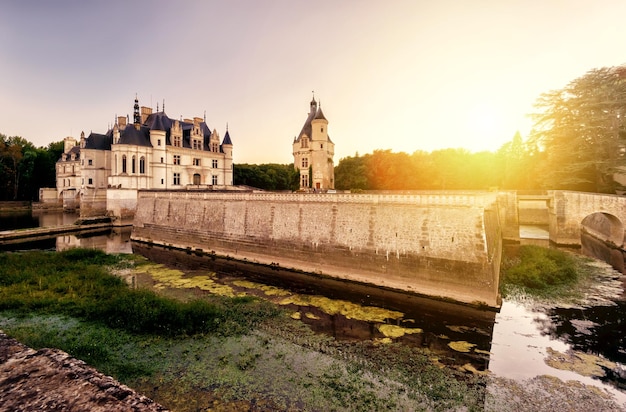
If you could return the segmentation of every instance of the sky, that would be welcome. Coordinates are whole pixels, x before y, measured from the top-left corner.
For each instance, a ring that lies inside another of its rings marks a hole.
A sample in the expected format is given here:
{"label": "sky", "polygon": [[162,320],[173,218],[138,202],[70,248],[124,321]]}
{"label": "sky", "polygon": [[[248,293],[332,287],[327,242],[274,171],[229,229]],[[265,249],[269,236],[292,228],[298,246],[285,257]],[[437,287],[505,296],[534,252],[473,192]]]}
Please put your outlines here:
{"label": "sky", "polygon": [[335,145],[335,165],[344,157],[390,149],[395,152],[431,151],[448,148],[465,148],[471,151],[497,150],[519,131],[525,139],[530,129],[534,102],[542,93],[562,88],[591,69],[626,64],[624,41],[626,37],[626,2],[619,0],[436,0],[305,0],[160,1],[5,0],[0,7],[0,134],[20,136],[40,147],[85,132],[105,133],[118,115],[132,115],[135,95],[141,105],[161,109],[165,100],[165,112],[172,118],[206,117],[208,125],[223,136],[227,126],[234,145],[234,163],[292,163],[292,143],[306,119],[313,93],[328,120],[328,132]]}

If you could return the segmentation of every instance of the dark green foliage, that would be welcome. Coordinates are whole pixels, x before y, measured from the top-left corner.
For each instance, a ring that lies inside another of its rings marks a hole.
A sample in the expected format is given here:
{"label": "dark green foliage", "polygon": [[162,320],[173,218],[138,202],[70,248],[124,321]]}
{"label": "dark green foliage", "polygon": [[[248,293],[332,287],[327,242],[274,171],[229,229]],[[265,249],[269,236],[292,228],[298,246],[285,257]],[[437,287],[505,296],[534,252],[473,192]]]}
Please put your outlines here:
{"label": "dark green foliage", "polygon": [[0,200],[27,200],[34,201],[38,200],[39,187],[55,187],[56,181],[55,163],[59,158],[63,150],[63,142],[52,143],[46,148],[35,148],[32,143],[18,136],[8,137],[0,133]]}
{"label": "dark green foliage", "polygon": [[537,147],[542,147],[543,160],[537,170],[537,177],[544,188],[614,193],[616,189],[623,189],[613,179],[615,172],[625,165],[623,149],[626,142],[626,67],[618,66],[591,70],[584,75],[572,81],[562,89],[542,94],[535,104],[537,111],[533,116],[535,124],[529,140]]}
{"label": "dark green foliage", "polygon": [[512,261],[503,268],[503,283],[515,285],[527,288],[533,290],[541,290],[574,283],[578,278],[578,273],[575,260],[565,252],[559,250],[530,245],[520,246],[519,258]]}
{"label": "dark green foliage", "polygon": [[263,164],[259,165],[241,164],[234,164],[234,185],[244,185],[265,190],[297,190],[299,187],[299,172],[294,168],[293,164],[286,165],[278,164]]}
{"label": "dark green foliage", "polygon": [[120,263],[120,257],[89,249],[71,249],[63,252],[0,253],[0,306],[0,310],[34,311],[44,313],[57,313],[98,322],[107,326],[122,329],[131,333],[173,336],[203,333],[236,334],[244,332],[266,317],[275,316],[278,312],[268,303],[246,299],[216,299],[212,302],[205,300],[182,302],[160,296],[151,291],[130,289],[121,279],[107,273],[106,266]]}

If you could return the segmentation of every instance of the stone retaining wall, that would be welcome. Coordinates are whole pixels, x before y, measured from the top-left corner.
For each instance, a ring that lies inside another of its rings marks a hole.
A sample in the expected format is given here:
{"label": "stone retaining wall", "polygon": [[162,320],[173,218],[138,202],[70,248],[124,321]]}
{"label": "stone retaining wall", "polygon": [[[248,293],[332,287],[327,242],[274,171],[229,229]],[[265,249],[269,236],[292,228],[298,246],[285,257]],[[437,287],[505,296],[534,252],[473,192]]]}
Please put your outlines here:
{"label": "stone retaining wall", "polygon": [[497,306],[501,240],[495,193],[480,193],[389,195],[242,193],[200,193],[139,191],[132,238],[144,242],[201,250],[238,259],[249,260],[346,279],[465,302]]}

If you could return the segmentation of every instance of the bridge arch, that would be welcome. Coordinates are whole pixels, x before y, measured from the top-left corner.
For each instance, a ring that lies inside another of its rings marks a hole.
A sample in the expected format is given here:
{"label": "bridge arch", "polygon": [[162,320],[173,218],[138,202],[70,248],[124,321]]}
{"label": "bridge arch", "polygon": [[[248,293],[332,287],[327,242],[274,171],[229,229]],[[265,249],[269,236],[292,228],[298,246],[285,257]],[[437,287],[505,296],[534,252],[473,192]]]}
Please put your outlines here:
{"label": "bridge arch", "polygon": [[617,217],[609,213],[601,212],[595,212],[588,215],[581,221],[581,230],[582,230],[599,239],[605,241],[607,241],[619,247],[624,246],[624,226],[621,220]]}

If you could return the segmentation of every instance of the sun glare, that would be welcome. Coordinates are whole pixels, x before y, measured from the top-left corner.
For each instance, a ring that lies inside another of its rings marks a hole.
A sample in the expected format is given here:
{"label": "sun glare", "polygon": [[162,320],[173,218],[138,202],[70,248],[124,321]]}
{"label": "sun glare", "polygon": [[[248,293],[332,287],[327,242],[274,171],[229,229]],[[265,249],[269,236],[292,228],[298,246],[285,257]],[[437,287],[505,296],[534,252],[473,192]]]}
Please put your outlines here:
{"label": "sun glare", "polygon": [[504,130],[502,115],[498,109],[493,106],[485,104],[480,104],[469,110],[467,117],[467,130],[469,138],[466,145],[469,150],[476,151],[488,150],[493,151],[497,150],[512,132]]}

